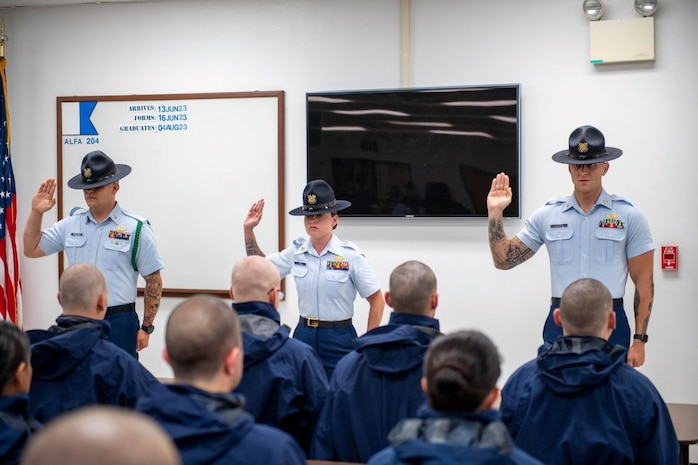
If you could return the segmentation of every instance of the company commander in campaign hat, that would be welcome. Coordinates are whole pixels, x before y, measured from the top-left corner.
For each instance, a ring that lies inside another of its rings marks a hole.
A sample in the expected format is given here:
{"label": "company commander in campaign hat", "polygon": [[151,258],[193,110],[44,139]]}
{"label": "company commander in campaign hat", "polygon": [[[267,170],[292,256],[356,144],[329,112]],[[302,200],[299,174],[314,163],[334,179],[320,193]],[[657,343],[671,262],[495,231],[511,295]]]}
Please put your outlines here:
{"label": "company commander in campaign hat", "polygon": [[351,206],[350,201],[336,199],[333,188],[324,180],[313,180],[308,183],[304,189],[302,198],[303,200],[303,205],[289,211],[289,214],[295,216],[305,216],[336,212],[347,208]]}
{"label": "company commander in campaign hat", "polygon": [[[41,227],[43,215],[55,205],[56,179],[49,178],[42,182],[32,200],[32,208],[28,218],[23,237],[25,257],[35,258],[65,251],[69,264],[87,262],[97,267],[106,276],[108,291],[108,306],[105,318],[110,324],[109,340],[135,357],[139,351],[148,346],[150,334],[154,331],[154,321],[160,302],[162,290],[160,271],[163,267],[149,222],[145,218],[122,209],[115,198],[120,186],[119,180],[131,173],[131,166],[116,163],[102,151],[96,150],[86,154],[82,160],[80,172],[68,181],[68,187],[82,190],[88,209],[61,219],[51,227],[42,231]],[[135,310],[135,302],[137,294],[137,281],[139,275],[145,279],[144,310],[142,325]]]}
{"label": "company commander in campaign hat", "polygon": [[[352,341],[358,336],[353,324],[354,302],[357,293],[369,302],[368,331],[380,325],[385,304],[380,283],[369,265],[363,252],[353,243],[340,240],[333,232],[339,221],[338,211],[348,208],[351,202],[336,199],[334,189],[324,180],[311,180],[303,190],[302,205],[290,211],[290,215],[304,217],[305,228],[308,238],[299,238],[293,241],[292,245],[282,251],[266,256],[277,268],[282,279],[289,274],[293,275],[298,295],[299,321],[292,336],[312,346],[319,354],[329,381],[339,359],[352,350]],[[257,243],[254,230],[261,220],[265,201],[261,199],[253,204],[244,220],[244,234],[247,255],[264,255]]]}
{"label": "company commander in campaign hat", "polygon": [[575,129],[570,135],[568,149],[556,152],[552,157],[553,160],[560,163],[579,165],[606,162],[615,159],[621,156],[623,152],[621,149],[605,146],[605,136],[595,127],[586,125]]}
{"label": "company commander in campaign hat", "polygon": [[[519,233],[511,239],[505,235],[503,223],[503,210],[511,203],[512,193],[507,175],[501,172],[493,179],[491,189],[487,198],[489,243],[495,267],[502,270],[510,269],[528,260],[545,244],[548,251],[551,276],[551,301],[543,332],[543,342],[555,343],[562,334],[562,328],[554,323],[553,312],[559,305],[560,297],[568,285],[583,277],[595,279],[604,283],[611,291],[616,319],[616,327],[609,340],[611,344],[619,344],[628,349],[627,360],[632,367],[642,366],[645,359],[645,346],[650,338],[647,333],[651,304],[654,298],[653,271],[653,255],[654,247],[647,219],[634,203],[623,197],[607,193],[602,184],[602,179],[609,170],[609,161],[622,156],[622,149],[606,146],[604,134],[594,126],[586,125],[575,129],[569,136],[568,148],[554,153],[553,160],[567,165],[574,189],[571,195],[554,198],[538,209],[530,216]],[[634,329],[631,333],[623,301],[628,274],[636,287]]]}
{"label": "company commander in campaign hat", "polygon": [[98,150],[91,152],[84,156],[82,161],[80,173],[71,178],[68,182],[68,186],[74,189],[92,189],[104,186],[117,181],[128,175],[131,171],[131,166],[123,164],[115,164],[114,161],[103,152]]}

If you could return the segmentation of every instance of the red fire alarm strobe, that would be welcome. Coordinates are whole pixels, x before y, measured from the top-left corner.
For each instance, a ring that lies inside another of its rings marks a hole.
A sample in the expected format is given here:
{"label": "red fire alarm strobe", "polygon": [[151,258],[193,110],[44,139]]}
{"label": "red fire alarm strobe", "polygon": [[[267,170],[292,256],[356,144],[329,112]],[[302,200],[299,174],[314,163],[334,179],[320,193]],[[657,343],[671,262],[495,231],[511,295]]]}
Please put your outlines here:
{"label": "red fire alarm strobe", "polygon": [[678,246],[668,245],[670,246],[661,246],[661,270],[678,270]]}

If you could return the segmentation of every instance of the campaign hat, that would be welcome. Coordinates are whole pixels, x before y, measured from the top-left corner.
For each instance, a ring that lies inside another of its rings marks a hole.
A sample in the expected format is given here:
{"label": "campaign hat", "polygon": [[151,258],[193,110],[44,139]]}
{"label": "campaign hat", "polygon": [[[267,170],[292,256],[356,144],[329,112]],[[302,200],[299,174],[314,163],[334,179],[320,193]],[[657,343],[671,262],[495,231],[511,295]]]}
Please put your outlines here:
{"label": "campaign hat", "polygon": [[100,187],[114,182],[128,175],[131,171],[131,167],[124,164],[115,164],[113,160],[102,151],[97,150],[90,152],[83,157],[80,174],[73,177],[68,181],[68,187],[75,189],[91,189]]}
{"label": "campaign hat", "polygon": [[552,157],[553,160],[560,163],[578,165],[599,163],[615,159],[621,156],[623,152],[620,148],[611,147],[605,146],[605,138],[602,132],[594,126],[586,125],[577,128],[569,135],[569,145],[568,149],[556,152]]}
{"label": "campaign hat", "polygon": [[306,216],[339,211],[347,208],[352,205],[349,201],[343,200],[337,200],[333,189],[326,181],[320,179],[310,181],[304,189],[302,198],[303,205],[288,212],[294,216]]}

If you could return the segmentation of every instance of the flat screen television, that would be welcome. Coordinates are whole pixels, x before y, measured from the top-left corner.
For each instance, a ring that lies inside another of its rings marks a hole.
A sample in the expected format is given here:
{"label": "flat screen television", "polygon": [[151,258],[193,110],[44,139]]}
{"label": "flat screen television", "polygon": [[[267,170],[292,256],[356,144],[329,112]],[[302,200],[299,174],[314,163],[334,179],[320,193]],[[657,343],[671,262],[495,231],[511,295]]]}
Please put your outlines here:
{"label": "flat screen television", "polygon": [[486,199],[493,177],[500,172],[508,173],[514,196],[512,203],[505,211],[505,217],[520,218],[520,93],[518,84],[500,85],[310,92],[306,94],[307,130],[307,179],[324,179],[333,186],[337,198],[351,201],[351,207],[341,212],[342,217],[487,217]]}

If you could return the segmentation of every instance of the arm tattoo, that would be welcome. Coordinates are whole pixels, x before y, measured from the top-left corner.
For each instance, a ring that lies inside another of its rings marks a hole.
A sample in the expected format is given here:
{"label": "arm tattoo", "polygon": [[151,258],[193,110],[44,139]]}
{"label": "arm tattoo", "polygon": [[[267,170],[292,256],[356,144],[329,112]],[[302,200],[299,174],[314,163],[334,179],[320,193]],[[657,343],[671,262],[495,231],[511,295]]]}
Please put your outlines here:
{"label": "arm tattoo", "polygon": [[[654,291],[655,287],[653,278],[653,274],[649,275],[650,285],[650,293],[648,305],[648,313],[645,319],[641,322],[642,326],[642,332],[645,333],[647,332],[649,320],[652,312],[654,297]],[[636,285],[634,296],[634,313],[636,320],[639,316],[640,295]]]}
{"label": "arm tattoo", "polygon": [[511,244],[507,251],[507,263],[512,267],[524,262],[528,259],[533,256],[533,251],[529,248],[523,244],[515,245]]}
{"label": "arm tattoo", "polygon": [[160,272],[158,271],[144,277],[145,282],[146,282],[144,294],[144,309],[143,324],[149,326],[153,324],[156,315],[159,308],[162,292],[162,282]]}
{"label": "arm tattoo", "polygon": [[506,235],[504,231],[503,224],[501,220],[498,221],[492,218],[489,222],[489,237],[490,243],[497,242],[506,239]]}
{"label": "arm tattoo", "polygon": [[505,234],[502,220],[489,219],[489,240],[493,258],[495,265],[498,269],[510,269],[522,263],[534,255],[534,252],[524,244],[519,241],[509,240]]}
{"label": "arm tattoo", "polygon": [[260,256],[264,257],[265,255],[261,250],[257,243],[255,239],[247,239],[246,242],[246,252],[247,256],[257,255]]}

